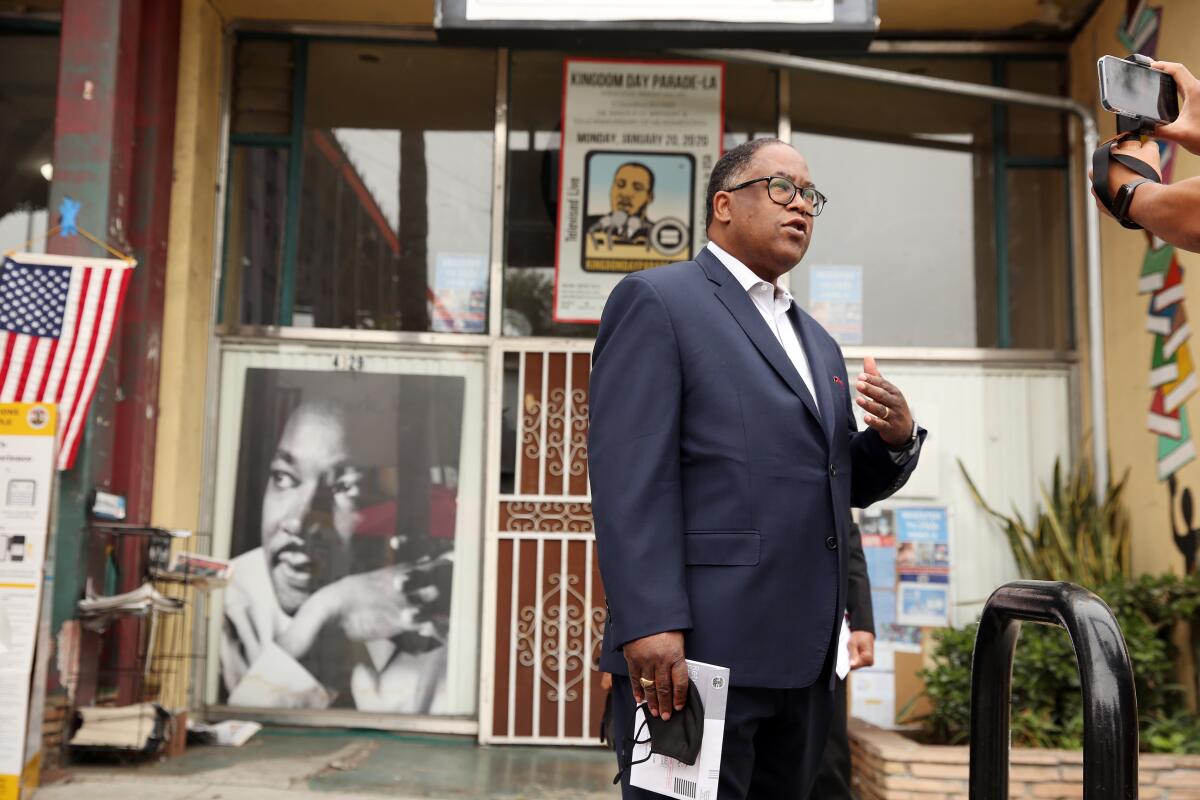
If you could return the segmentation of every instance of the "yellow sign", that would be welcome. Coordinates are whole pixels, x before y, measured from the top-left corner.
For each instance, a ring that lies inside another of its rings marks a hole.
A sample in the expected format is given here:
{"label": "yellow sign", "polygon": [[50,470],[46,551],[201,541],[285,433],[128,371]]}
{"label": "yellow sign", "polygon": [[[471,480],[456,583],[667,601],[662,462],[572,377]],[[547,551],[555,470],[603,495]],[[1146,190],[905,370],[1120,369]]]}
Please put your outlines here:
{"label": "yellow sign", "polygon": [[38,403],[0,403],[0,435],[54,436],[56,431],[57,411],[54,405]]}

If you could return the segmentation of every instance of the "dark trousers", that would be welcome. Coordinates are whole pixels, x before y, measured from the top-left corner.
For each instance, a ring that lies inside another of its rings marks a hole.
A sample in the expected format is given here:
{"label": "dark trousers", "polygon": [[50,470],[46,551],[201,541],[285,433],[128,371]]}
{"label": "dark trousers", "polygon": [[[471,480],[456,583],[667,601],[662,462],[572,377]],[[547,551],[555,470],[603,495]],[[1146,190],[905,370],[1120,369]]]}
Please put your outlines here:
{"label": "dark trousers", "polygon": [[817,778],[809,795],[809,800],[854,800],[850,789],[851,769],[851,757],[848,739],[847,720],[847,703],[846,680],[837,680],[834,695],[832,722]]}
{"label": "dark trousers", "polygon": [[[815,777],[829,728],[833,699],[827,680],[820,680],[814,686],[803,689],[771,689],[731,687],[728,697],[717,800],[773,800],[789,800],[806,797]],[[635,707],[628,677],[614,675],[612,692],[613,714],[619,766],[628,764],[633,732],[631,728]],[[629,774],[627,769],[621,779],[623,800],[661,800],[661,795],[629,785]]]}

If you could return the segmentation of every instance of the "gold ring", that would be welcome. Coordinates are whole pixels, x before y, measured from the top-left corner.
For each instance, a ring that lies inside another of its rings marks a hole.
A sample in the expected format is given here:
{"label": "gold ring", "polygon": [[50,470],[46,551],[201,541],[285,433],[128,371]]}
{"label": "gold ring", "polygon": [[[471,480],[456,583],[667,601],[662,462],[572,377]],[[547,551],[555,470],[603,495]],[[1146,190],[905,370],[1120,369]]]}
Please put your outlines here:
{"label": "gold ring", "polygon": [[639,677],[639,682],[643,688],[652,688],[656,685],[654,680],[643,677]]}
{"label": "gold ring", "polygon": [[884,406],[885,410],[885,412],[883,416],[882,415],[882,419],[886,421],[890,415],[890,407]]}

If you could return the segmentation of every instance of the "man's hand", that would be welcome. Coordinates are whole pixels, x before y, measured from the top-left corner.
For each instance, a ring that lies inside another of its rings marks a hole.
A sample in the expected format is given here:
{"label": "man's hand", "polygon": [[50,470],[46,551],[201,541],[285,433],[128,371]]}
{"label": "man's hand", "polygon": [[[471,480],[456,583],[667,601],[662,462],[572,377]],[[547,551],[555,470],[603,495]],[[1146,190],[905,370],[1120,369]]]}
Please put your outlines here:
{"label": "man's hand", "polygon": [[881,376],[874,358],[869,356],[864,359],[864,371],[859,375],[856,387],[859,393],[857,402],[865,410],[864,423],[877,431],[886,443],[894,447],[898,447],[908,442],[913,433],[914,421],[902,392]]}
{"label": "man's hand", "polygon": [[[686,704],[688,679],[684,653],[684,637],[681,631],[668,631],[639,639],[625,644],[623,650],[627,664],[635,703],[646,702],[652,716],[661,716],[664,721],[670,718],[672,710],[682,710]],[[641,682],[642,677],[654,683],[653,687],[645,688]]]}
{"label": "man's hand", "polygon": [[1178,118],[1174,122],[1157,127],[1154,133],[1154,137],[1176,142],[1193,154],[1200,155],[1200,81],[1184,66],[1180,63],[1155,61],[1151,68],[1164,72],[1173,78],[1183,99]]}
{"label": "man's hand", "polygon": [[874,647],[875,639],[874,634],[868,631],[852,631],[847,645],[850,657],[850,665],[852,670],[874,665]]}

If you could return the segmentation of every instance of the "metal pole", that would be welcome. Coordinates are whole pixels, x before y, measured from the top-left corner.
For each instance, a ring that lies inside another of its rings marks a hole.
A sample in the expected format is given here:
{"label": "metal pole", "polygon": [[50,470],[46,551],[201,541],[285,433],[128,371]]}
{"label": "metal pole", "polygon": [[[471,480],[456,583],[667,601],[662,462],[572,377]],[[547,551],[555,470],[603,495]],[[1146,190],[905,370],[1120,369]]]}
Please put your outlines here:
{"label": "metal pole", "polygon": [[[1098,144],[1098,130],[1095,120],[1085,106],[1073,100],[1006,88],[911,74],[820,59],[758,50],[710,49],[689,49],[675,51],[689,57],[753,64],[825,74],[856,80],[886,84],[1070,113],[1078,118],[1083,128],[1083,175],[1089,170],[1091,154]],[[1093,417],[1093,443],[1095,488],[1099,497],[1105,497],[1109,481],[1107,421],[1103,329],[1102,284],[1099,246],[1099,212],[1094,204],[1085,200],[1085,242],[1088,288],[1090,389]],[[1090,186],[1084,196],[1090,197]]]}
{"label": "metal pole", "polygon": [[976,638],[972,669],[969,796],[972,800],[1006,800],[1008,796],[1009,747],[1009,713],[1013,656],[1023,620],[1064,627],[1068,632],[1078,660],[1084,713],[1084,800],[1136,800],[1138,788],[1138,722],[1133,674],[1121,629],[1109,608],[1094,594],[1078,586],[1064,582],[1020,581],[1003,585],[992,594],[983,611]]}

